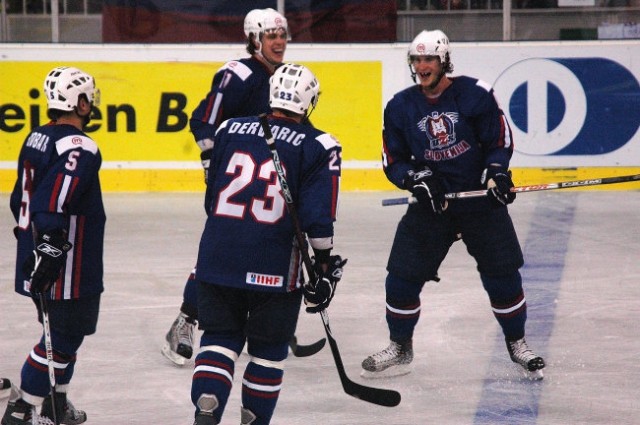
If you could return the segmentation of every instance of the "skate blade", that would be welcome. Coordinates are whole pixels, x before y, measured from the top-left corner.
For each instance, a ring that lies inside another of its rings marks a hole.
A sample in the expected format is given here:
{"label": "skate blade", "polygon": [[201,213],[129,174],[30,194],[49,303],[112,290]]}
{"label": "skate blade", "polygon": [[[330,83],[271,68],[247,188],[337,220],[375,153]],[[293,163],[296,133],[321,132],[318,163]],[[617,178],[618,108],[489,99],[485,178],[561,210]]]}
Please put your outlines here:
{"label": "skate blade", "polygon": [[73,417],[66,416],[63,420],[62,424],[67,425],[78,425],[83,423],[87,421],[87,417],[85,412],[79,413],[81,412],[77,412],[80,414],[78,416],[71,418]]}
{"label": "skate blade", "polygon": [[544,375],[541,368],[540,370],[531,371],[525,370],[524,373],[525,377],[530,380],[534,381],[538,381],[544,379]]}
{"label": "skate blade", "polygon": [[5,388],[7,389],[0,389],[0,399],[3,399],[9,397],[10,393],[10,388]]}
{"label": "skate blade", "polygon": [[162,348],[161,353],[168,359],[173,363],[178,366],[184,366],[186,362],[187,359],[183,357],[172,351],[171,352],[170,346],[167,342]]}
{"label": "skate blade", "polygon": [[408,363],[407,365],[402,365],[392,366],[388,368],[381,371],[368,371],[363,369],[360,374],[361,377],[368,379],[375,379],[388,378],[406,375],[412,371],[411,367]]}

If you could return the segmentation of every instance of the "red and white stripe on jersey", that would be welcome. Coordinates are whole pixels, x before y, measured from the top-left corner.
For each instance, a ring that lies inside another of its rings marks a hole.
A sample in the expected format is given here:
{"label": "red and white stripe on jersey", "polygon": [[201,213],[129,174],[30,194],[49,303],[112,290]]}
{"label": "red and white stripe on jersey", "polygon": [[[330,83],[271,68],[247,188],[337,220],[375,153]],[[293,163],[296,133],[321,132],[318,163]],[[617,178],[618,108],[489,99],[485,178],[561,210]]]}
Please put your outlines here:
{"label": "red and white stripe on jersey", "polygon": [[206,122],[211,125],[217,127],[220,123],[221,117],[223,116],[221,108],[223,97],[223,91],[229,82],[233,75],[238,76],[244,82],[252,73],[251,69],[244,64],[238,61],[229,61],[220,68],[217,73],[224,72],[222,79],[215,94],[209,99],[205,113]]}
{"label": "red and white stripe on jersey", "polygon": [[512,134],[511,129],[504,115],[505,114],[500,114],[500,139],[498,145],[502,147],[506,148],[510,151],[513,151],[513,145]]}

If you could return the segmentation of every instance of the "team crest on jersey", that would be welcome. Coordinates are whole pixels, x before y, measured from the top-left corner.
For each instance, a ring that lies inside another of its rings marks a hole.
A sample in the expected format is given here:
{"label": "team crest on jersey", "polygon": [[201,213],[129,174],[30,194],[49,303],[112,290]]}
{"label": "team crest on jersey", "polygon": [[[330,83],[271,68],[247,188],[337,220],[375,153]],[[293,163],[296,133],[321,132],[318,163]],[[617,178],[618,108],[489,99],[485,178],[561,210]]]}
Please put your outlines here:
{"label": "team crest on jersey", "polygon": [[421,119],[417,125],[420,130],[426,133],[429,144],[429,148],[425,150],[425,159],[430,160],[437,161],[454,158],[470,148],[469,144],[465,140],[458,142],[456,135],[455,126],[458,121],[458,112],[447,112],[443,113],[433,112],[432,114]]}
{"label": "team crest on jersey", "polygon": [[458,113],[449,112],[447,113],[440,113],[434,112],[429,116],[424,118],[418,123],[418,127],[427,134],[431,149],[442,149],[456,142],[455,125],[458,121]]}
{"label": "team crest on jersey", "polygon": [[282,287],[284,280],[282,276],[275,275],[271,275],[248,272],[246,276],[246,282],[247,284],[263,286],[272,287]]}

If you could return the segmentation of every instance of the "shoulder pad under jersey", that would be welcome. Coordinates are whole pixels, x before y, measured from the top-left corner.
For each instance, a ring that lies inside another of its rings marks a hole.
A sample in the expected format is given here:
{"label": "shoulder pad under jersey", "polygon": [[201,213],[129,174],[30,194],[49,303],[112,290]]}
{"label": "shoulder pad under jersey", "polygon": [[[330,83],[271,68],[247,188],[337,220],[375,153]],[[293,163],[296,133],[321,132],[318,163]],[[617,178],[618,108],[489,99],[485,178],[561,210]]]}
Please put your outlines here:
{"label": "shoulder pad under jersey", "polygon": [[70,135],[62,138],[56,141],[56,149],[59,155],[67,151],[72,150],[79,148],[90,152],[96,154],[98,150],[98,147],[95,141],[88,137],[84,135]]}
{"label": "shoulder pad under jersey", "polygon": [[327,150],[340,145],[338,140],[335,137],[328,133],[324,133],[316,137],[316,140]]}
{"label": "shoulder pad under jersey", "polygon": [[253,71],[249,67],[243,63],[239,61],[234,60],[226,63],[220,68],[218,72],[228,70],[236,75],[243,81],[244,81],[251,75]]}
{"label": "shoulder pad under jersey", "polygon": [[230,120],[234,118],[230,118],[222,122],[216,130],[215,134],[217,134],[223,129],[227,127]]}
{"label": "shoulder pad under jersey", "polygon": [[492,87],[488,82],[481,80],[477,80],[476,85],[482,88],[488,92],[490,92],[492,91]]}

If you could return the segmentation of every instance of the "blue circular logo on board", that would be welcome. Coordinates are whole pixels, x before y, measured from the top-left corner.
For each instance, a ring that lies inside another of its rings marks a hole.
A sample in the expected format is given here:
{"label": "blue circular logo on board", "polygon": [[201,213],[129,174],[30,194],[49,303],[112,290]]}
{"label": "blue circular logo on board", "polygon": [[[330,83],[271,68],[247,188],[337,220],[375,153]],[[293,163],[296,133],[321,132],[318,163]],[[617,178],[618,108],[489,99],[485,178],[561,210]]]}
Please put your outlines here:
{"label": "blue circular logo on board", "polygon": [[494,85],[494,90],[512,126],[517,151],[522,154],[535,155],[599,155],[614,151],[629,142],[637,132],[640,125],[640,85],[632,73],[617,62],[602,58],[534,58],[518,62],[509,67],[499,76]]}

